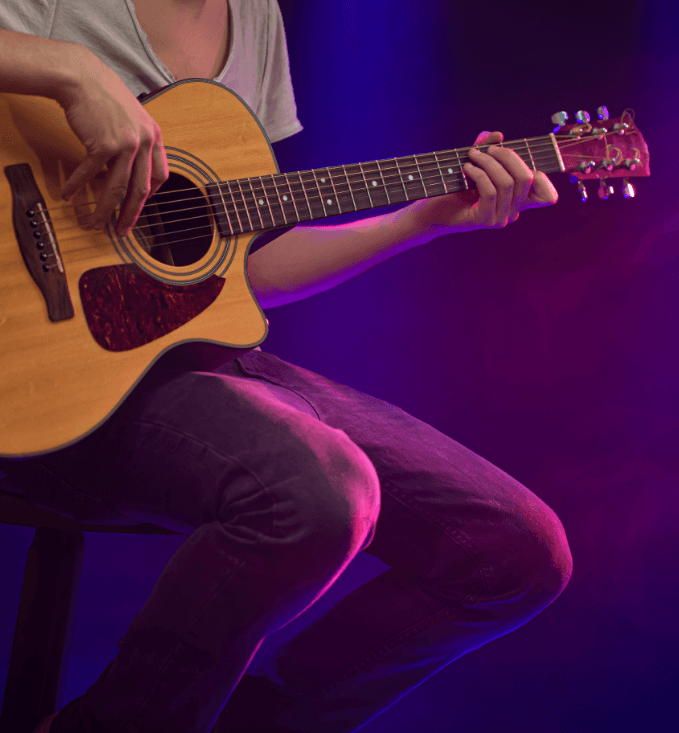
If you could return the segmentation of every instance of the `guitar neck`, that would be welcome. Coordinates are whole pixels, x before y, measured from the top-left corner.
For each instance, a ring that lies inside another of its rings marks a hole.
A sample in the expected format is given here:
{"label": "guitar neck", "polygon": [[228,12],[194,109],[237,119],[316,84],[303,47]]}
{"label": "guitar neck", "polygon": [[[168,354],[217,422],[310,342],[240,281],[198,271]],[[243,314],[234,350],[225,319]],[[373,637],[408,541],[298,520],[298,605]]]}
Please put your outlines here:
{"label": "guitar neck", "polygon": [[[273,175],[218,182],[207,187],[210,201],[220,215],[220,227],[224,235],[266,230],[358,211],[371,209],[476,188],[475,183],[464,174],[463,166],[468,160],[469,147],[425,154]],[[530,169],[550,173],[565,170],[555,137],[551,135],[505,142],[498,145],[513,149]],[[485,151],[488,146],[477,146]]]}

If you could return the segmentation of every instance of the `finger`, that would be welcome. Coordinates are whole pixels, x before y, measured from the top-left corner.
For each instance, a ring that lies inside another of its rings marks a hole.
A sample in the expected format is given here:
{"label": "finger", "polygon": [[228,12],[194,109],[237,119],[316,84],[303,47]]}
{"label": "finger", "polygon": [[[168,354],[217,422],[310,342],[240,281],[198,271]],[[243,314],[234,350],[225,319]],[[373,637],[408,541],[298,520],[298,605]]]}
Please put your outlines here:
{"label": "finger", "polygon": [[134,167],[138,145],[131,144],[125,149],[121,149],[115,158],[109,172],[104,190],[98,202],[95,212],[91,218],[96,228],[102,228],[109,222],[118,205],[123,209],[123,201],[127,202],[130,197],[129,190],[131,177]]}
{"label": "finger", "polygon": [[158,190],[169,178],[169,168],[166,154],[159,130],[157,139],[153,149],[152,159],[151,190],[150,196],[153,196]]}
{"label": "finger", "polygon": [[542,172],[535,172],[532,186],[529,192],[527,203],[524,205],[524,209],[542,207],[552,205],[558,202],[558,194],[553,184],[547,175]]}
{"label": "finger", "polygon": [[[481,170],[483,175],[477,177],[471,176],[479,188],[481,195],[479,206],[479,212],[484,211],[484,222],[486,226],[505,226],[509,217],[514,188],[514,180],[499,161],[495,160],[491,155],[472,149],[469,156],[474,166]],[[484,205],[484,199],[486,192],[489,197],[488,206]],[[491,203],[494,208],[492,215],[489,209]],[[484,183],[481,188],[480,182]]]}
{"label": "finger", "polygon": [[475,140],[474,145],[499,143],[503,141],[503,136],[502,132],[497,131],[493,132],[484,131],[479,134]]}
{"label": "finger", "polygon": [[151,192],[151,158],[150,151],[144,151],[140,150],[134,161],[131,177],[125,198],[121,205],[115,231],[121,236],[127,233],[136,222]]}
{"label": "finger", "polygon": [[534,178],[534,173],[518,155],[512,149],[490,146],[487,153],[500,162],[512,178],[514,182],[512,199],[508,216],[510,222],[516,221],[520,212],[525,208]]}

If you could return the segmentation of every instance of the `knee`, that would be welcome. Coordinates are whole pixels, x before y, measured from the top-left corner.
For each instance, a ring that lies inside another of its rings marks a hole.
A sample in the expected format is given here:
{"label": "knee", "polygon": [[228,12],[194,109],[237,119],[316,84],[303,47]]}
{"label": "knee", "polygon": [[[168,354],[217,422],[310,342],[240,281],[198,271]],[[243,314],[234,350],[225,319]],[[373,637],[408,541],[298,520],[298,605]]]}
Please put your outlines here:
{"label": "knee", "polygon": [[304,562],[344,563],[367,545],[374,534],[380,508],[380,493],[379,480],[373,465],[366,455],[344,432],[324,426],[326,430],[318,431],[301,446],[295,470],[296,477],[280,494],[276,525],[285,535],[287,540],[304,558]]}
{"label": "knee", "polygon": [[522,505],[520,509],[507,514],[503,526],[501,547],[494,563],[496,586],[492,593],[522,599],[539,610],[550,604],[563,592],[571,577],[573,566],[572,556],[563,525],[557,515],[546,503],[531,494],[531,500]]}

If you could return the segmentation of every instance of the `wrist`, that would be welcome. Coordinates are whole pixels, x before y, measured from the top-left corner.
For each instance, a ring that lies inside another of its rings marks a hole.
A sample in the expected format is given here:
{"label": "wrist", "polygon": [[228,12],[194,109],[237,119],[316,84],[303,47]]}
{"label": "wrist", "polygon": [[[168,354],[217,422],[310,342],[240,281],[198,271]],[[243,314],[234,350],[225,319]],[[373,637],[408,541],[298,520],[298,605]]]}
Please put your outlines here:
{"label": "wrist", "polygon": [[414,201],[393,213],[393,218],[392,222],[399,232],[398,237],[403,240],[410,242],[412,246],[418,246],[429,242],[440,234],[437,227],[435,227],[427,217],[422,215],[422,210],[428,203],[427,199]]}

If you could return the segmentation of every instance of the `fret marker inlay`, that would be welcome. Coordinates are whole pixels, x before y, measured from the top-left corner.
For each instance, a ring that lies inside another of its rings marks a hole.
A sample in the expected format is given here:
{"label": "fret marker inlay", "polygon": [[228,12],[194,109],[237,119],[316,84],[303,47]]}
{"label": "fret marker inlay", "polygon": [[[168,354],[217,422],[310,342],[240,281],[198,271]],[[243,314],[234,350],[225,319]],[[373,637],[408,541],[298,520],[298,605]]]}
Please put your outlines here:
{"label": "fret marker inlay", "polygon": [[264,203],[265,203],[263,199],[259,199],[259,202],[258,200],[259,205],[264,205]]}
{"label": "fret marker inlay", "polygon": [[408,178],[408,179],[412,181],[414,179],[413,175],[409,175]]}
{"label": "fret marker inlay", "polygon": [[282,197],[284,201],[287,201],[288,199],[287,195],[283,195],[283,197]]}

